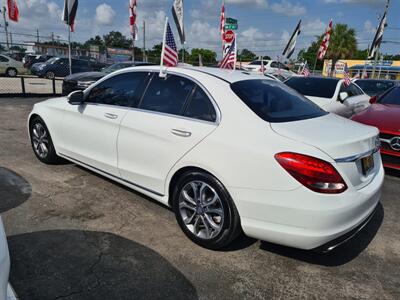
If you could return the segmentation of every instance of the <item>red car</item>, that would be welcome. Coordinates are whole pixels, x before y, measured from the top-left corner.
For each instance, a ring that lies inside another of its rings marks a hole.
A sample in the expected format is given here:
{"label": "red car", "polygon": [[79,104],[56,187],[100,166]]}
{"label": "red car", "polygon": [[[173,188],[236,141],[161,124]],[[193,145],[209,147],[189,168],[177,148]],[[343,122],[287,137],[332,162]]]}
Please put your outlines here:
{"label": "red car", "polygon": [[394,87],[378,98],[373,96],[370,101],[372,105],[367,109],[352,117],[352,120],[368,125],[376,127],[380,130],[381,151],[383,162],[385,167],[400,170],[400,87]]}

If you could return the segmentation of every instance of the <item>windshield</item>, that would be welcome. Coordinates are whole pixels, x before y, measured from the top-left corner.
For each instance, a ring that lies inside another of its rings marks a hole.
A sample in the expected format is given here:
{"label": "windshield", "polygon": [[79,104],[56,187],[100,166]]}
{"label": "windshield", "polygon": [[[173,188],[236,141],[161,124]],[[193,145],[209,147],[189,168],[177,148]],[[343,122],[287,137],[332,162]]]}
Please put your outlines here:
{"label": "windshield", "polygon": [[126,63],[116,63],[104,69],[103,68],[103,72],[108,74],[121,69],[126,68],[133,66],[134,66],[134,64]]}
{"label": "windshield", "polygon": [[231,88],[240,99],[256,114],[261,118],[266,121],[274,123],[279,122],[287,122],[308,119],[322,116],[328,114],[315,104],[280,82],[260,79],[261,80],[256,79],[254,80],[249,80],[241,81],[231,84]]}
{"label": "windshield", "polygon": [[52,64],[56,62],[56,61],[60,59],[58,58],[52,58],[48,60],[47,63]]}
{"label": "windshield", "polygon": [[396,105],[400,105],[400,87],[396,87],[390,91],[380,99],[379,100],[378,102],[381,104]]}
{"label": "windshield", "polygon": [[331,98],[334,96],[338,83],[338,79],[329,78],[297,77],[291,77],[288,81],[284,82],[290,87],[297,91],[301,94],[305,96],[317,97],[324,98]]}
{"label": "windshield", "polygon": [[394,82],[386,81],[365,80],[357,80],[356,83],[362,88],[364,92],[370,96],[379,95],[381,94],[390,88],[394,86]]}

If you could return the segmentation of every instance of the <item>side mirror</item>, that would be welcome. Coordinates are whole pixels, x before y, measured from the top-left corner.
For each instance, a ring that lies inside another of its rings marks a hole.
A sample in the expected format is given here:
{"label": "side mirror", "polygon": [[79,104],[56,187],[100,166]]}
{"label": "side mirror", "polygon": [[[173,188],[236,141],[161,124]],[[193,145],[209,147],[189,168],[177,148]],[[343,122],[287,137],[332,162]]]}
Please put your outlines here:
{"label": "side mirror", "polygon": [[83,103],[84,101],[84,95],[83,91],[75,91],[68,95],[68,102],[72,105],[79,105]]}
{"label": "side mirror", "polygon": [[374,104],[377,103],[378,99],[378,97],[376,96],[374,96],[370,98],[369,102],[370,104]]}
{"label": "side mirror", "polygon": [[349,96],[350,95],[346,92],[342,92],[339,94],[339,98],[341,102],[344,102]]}

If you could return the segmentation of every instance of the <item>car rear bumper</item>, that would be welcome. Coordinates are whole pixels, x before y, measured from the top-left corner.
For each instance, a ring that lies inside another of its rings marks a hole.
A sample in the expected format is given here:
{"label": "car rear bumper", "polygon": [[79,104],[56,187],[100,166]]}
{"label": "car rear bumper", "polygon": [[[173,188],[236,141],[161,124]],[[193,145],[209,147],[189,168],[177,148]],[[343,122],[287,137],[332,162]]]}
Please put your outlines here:
{"label": "car rear bumper", "polygon": [[251,237],[287,246],[308,250],[314,249],[326,245],[333,241],[335,245],[342,236],[346,240],[347,235],[361,226],[366,221],[376,208],[381,196],[381,189],[384,178],[384,170],[382,165],[373,181],[361,190],[351,189],[339,195],[327,195],[315,193],[303,187],[292,191],[266,191],[246,189],[228,188],[234,200],[241,218],[241,223],[244,233]]}

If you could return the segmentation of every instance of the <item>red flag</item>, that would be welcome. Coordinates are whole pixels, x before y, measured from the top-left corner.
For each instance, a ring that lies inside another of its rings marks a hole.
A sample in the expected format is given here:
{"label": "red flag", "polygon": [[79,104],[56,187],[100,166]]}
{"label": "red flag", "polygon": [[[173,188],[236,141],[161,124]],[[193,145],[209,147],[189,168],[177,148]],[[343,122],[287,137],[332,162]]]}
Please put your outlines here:
{"label": "red flag", "polygon": [[318,58],[319,60],[323,60],[327,52],[329,46],[331,34],[332,32],[332,27],[333,23],[331,19],[330,22],[326,30],[325,35],[322,42],[318,52]]}
{"label": "red flag", "polygon": [[129,6],[130,14],[130,21],[131,31],[133,34],[135,30],[136,18],[136,11],[137,1],[135,0],[130,0]]}
{"label": "red flag", "polygon": [[224,44],[225,34],[225,7],[224,2],[221,9],[220,22],[220,32],[222,41]]}
{"label": "red flag", "polygon": [[15,22],[18,22],[19,20],[19,12],[18,7],[16,1],[17,0],[7,0],[8,8],[9,19]]}

